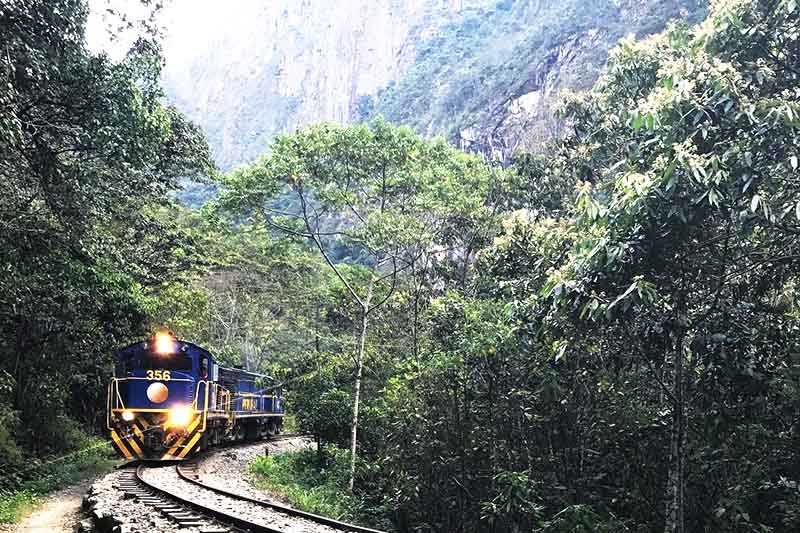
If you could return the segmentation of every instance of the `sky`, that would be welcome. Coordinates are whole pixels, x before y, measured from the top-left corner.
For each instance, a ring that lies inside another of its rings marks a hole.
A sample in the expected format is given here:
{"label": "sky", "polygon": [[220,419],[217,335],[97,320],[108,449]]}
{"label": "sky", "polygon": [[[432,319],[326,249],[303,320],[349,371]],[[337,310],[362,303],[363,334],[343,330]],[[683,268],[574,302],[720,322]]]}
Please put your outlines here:
{"label": "sky", "polygon": [[[237,4],[242,6],[251,0],[165,0],[165,6],[158,18],[158,22],[165,32],[163,43],[166,61],[180,61],[189,57],[198,48],[212,45],[214,36],[221,31],[230,30],[235,21],[237,12]],[[135,32],[128,32],[112,37],[108,30],[109,25],[114,26],[115,19],[108,16],[106,9],[110,8],[125,13],[129,18],[141,20],[147,16],[148,11],[139,0],[89,0],[90,12],[86,34],[87,44],[92,52],[106,51],[113,59],[120,59],[129,48],[135,38]]]}

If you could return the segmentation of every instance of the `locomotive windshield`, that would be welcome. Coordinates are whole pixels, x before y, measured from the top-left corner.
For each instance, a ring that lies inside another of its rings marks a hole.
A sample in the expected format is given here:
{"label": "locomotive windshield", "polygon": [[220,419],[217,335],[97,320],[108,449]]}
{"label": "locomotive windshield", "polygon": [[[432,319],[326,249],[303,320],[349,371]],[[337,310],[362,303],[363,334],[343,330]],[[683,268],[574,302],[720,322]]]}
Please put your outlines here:
{"label": "locomotive windshield", "polygon": [[187,355],[180,353],[166,354],[146,353],[142,355],[140,368],[144,370],[155,370],[160,369],[178,371],[191,372],[192,368],[192,359]]}

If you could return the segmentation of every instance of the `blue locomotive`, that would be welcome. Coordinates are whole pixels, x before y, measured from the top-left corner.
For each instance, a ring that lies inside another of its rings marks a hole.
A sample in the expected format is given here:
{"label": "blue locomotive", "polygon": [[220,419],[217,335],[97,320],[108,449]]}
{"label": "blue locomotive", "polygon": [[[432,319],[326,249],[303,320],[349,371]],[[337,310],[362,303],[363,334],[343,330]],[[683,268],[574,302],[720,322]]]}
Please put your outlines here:
{"label": "blue locomotive", "polygon": [[115,374],[108,387],[107,404],[107,425],[114,446],[121,456],[127,459],[164,460],[182,460],[201,450],[224,441],[253,440],[281,432],[284,411],[281,386],[271,377],[234,368],[219,367],[210,352],[192,343],[176,339],[171,333],[161,332],[149,339],[126,346],[116,352]]}

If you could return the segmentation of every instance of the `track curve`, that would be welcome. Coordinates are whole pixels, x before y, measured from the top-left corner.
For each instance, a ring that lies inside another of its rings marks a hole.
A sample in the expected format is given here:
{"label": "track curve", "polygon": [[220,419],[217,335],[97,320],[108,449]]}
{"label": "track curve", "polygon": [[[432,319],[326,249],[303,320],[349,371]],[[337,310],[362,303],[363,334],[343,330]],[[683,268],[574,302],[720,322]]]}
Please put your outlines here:
{"label": "track curve", "polygon": [[219,533],[232,531],[243,531],[257,533],[326,533],[341,532],[364,533],[384,533],[377,530],[349,524],[325,517],[308,513],[270,502],[252,498],[203,483],[195,473],[196,464],[182,463],[178,465],[165,465],[151,466],[139,464],[131,481],[139,485],[138,492],[128,480],[123,489],[144,503],[157,509],[179,523],[181,527],[193,527],[204,533]]}
{"label": "track curve", "polygon": [[385,533],[377,530],[343,522],[319,515],[302,511],[272,502],[256,499],[251,497],[226,490],[203,482],[199,479],[194,471],[194,466],[190,464],[182,464],[175,467],[178,474],[184,481],[191,483],[204,489],[221,495],[241,501],[250,503],[285,514],[332,528],[337,531],[343,531],[355,533]]}

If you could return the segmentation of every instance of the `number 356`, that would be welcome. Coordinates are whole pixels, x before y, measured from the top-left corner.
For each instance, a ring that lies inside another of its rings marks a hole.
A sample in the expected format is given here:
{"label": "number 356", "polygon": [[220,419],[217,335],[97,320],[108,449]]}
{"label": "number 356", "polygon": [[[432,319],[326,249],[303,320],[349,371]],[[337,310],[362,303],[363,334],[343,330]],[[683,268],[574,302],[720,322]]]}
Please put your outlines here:
{"label": "number 356", "polygon": [[147,370],[146,374],[148,380],[158,380],[167,381],[171,379],[171,374],[169,370]]}

